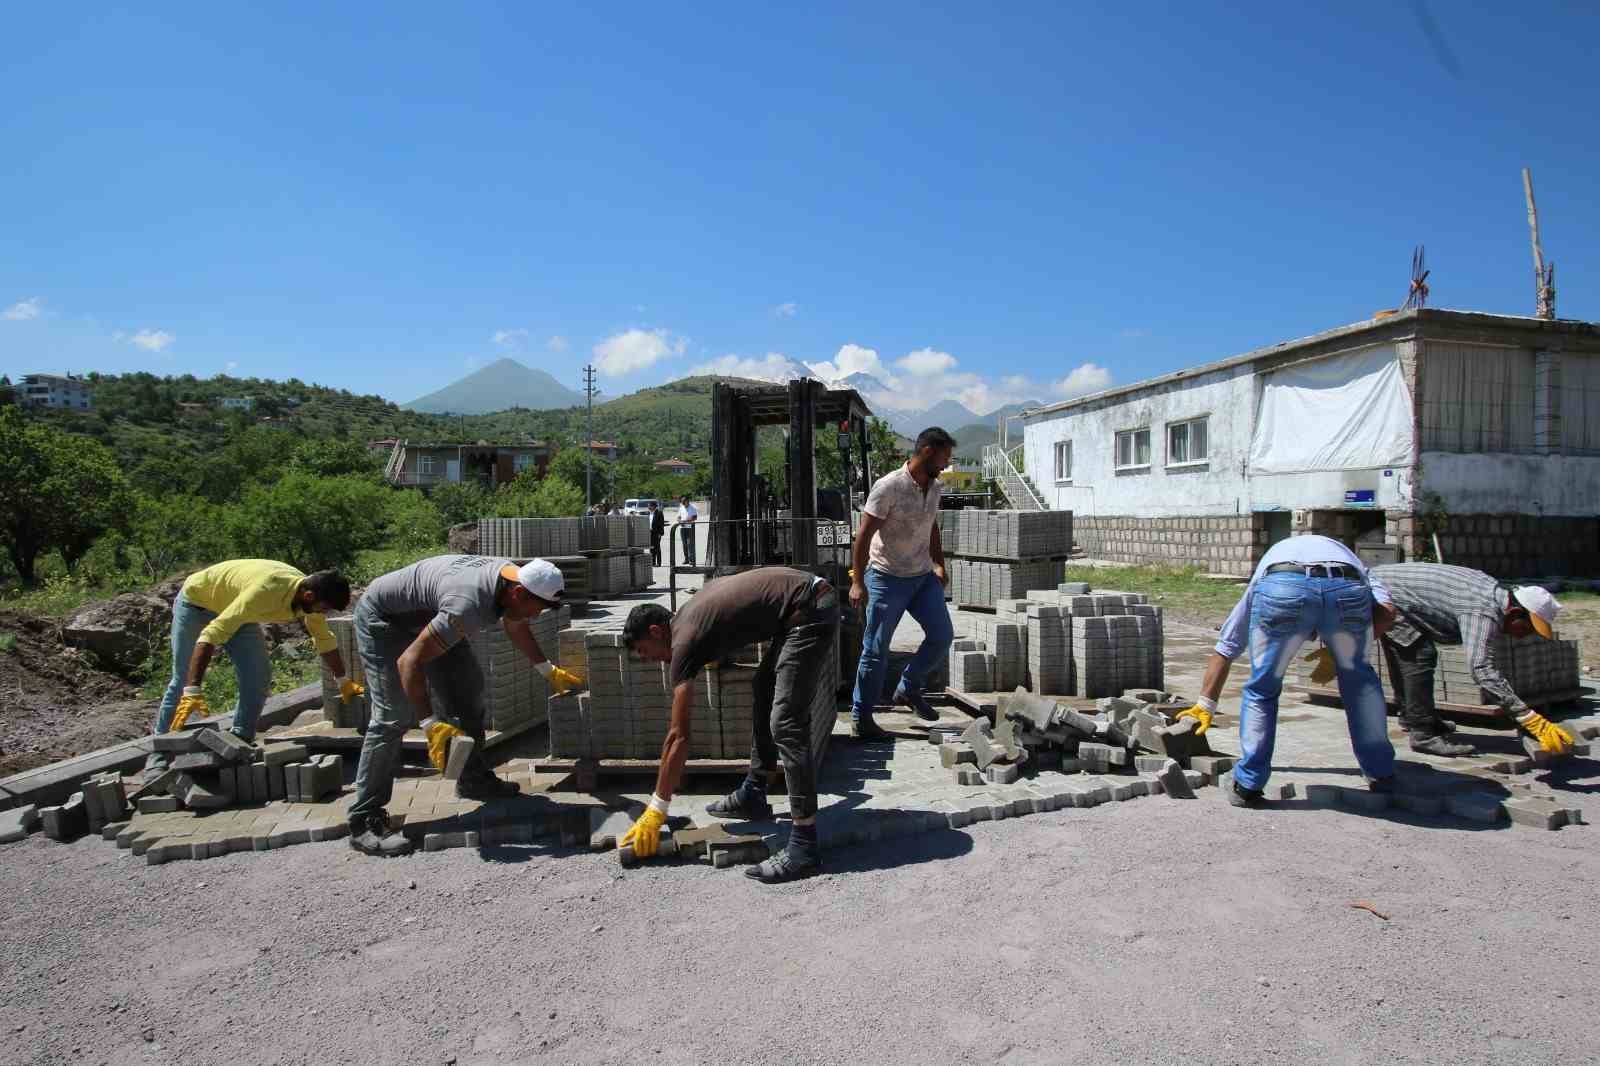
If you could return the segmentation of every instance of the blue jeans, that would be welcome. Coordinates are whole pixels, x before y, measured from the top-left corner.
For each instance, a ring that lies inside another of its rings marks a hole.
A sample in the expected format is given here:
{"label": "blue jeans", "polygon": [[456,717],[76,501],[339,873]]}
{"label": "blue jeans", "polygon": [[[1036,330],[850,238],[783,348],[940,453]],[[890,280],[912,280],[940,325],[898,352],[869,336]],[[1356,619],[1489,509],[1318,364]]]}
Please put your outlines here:
{"label": "blue jeans", "polygon": [[953,628],[945,603],[943,585],[932,572],[916,577],[905,578],[889,575],[876,568],[868,567],[864,581],[868,595],[862,649],[854,691],[852,713],[854,717],[870,716],[882,693],[888,652],[893,635],[903,615],[908,611],[924,630],[924,640],[904,670],[897,687],[901,690],[920,692],[929,673],[942,658],[946,657],[953,639]]}
{"label": "blue jeans", "polygon": [[1233,773],[1240,788],[1261,790],[1270,775],[1283,673],[1306,639],[1319,634],[1334,658],[1338,685],[1357,762],[1367,779],[1387,778],[1394,773],[1394,750],[1388,736],[1385,704],[1378,676],[1366,657],[1372,602],[1367,585],[1341,578],[1309,577],[1302,573],[1285,572],[1266,575],[1254,588],[1249,633],[1252,673],[1244,689],[1240,720],[1241,760]]}
{"label": "blue jeans", "polygon": [[[271,668],[264,636],[259,625],[247,622],[223,646],[235,669],[238,695],[233,711],[231,731],[242,739],[253,740],[257,721],[266,699],[270,683]],[[155,726],[155,733],[166,732],[171,726],[186,680],[194,647],[205,627],[216,617],[216,613],[192,603],[181,594],[174,601],[171,631],[172,675],[160,705]],[[159,753],[152,753],[148,766],[164,766],[168,759]]]}

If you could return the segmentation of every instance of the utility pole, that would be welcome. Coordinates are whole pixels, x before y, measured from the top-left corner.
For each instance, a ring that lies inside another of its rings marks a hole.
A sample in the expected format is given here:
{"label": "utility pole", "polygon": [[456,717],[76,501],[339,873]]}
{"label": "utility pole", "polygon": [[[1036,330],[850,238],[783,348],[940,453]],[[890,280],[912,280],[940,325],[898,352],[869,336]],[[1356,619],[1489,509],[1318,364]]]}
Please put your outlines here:
{"label": "utility pole", "polygon": [[587,365],[583,368],[584,378],[584,389],[587,405],[585,453],[586,510],[593,506],[592,491],[593,426],[593,397],[598,390],[595,385],[595,369],[593,365]]}
{"label": "utility pole", "polygon": [[1538,220],[1529,168],[1522,168],[1522,176],[1525,192],[1535,271],[1536,297],[1536,318],[1551,320],[1555,319],[1555,290],[1553,281],[1554,263],[1546,264],[1543,257],[1538,225]]}

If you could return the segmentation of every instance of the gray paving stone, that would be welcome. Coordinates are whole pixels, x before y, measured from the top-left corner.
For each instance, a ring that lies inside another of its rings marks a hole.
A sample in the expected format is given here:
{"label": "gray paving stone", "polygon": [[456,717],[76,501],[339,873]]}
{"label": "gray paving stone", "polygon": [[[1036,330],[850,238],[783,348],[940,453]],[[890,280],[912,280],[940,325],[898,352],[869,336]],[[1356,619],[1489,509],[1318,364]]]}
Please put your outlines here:
{"label": "gray paving stone", "polygon": [[30,833],[39,827],[40,821],[37,805],[29,804],[24,806],[0,812],[0,843],[8,843],[23,839]]}

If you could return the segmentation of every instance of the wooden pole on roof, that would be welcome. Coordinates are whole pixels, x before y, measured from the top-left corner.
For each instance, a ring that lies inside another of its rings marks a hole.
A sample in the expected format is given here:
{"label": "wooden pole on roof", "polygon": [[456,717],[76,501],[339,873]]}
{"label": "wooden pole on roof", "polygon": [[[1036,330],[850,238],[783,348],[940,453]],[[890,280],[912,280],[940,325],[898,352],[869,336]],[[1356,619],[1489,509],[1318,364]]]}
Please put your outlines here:
{"label": "wooden pole on roof", "polygon": [[1531,237],[1532,252],[1535,269],[1536,297],[1536,317],[1552,321],[1555,317],[1555,291],[1553,281],[1553,263],[1547,265],[1543,258],[1536,207],[1530,172],[1529,168],[1523,168],[1522,173]]}

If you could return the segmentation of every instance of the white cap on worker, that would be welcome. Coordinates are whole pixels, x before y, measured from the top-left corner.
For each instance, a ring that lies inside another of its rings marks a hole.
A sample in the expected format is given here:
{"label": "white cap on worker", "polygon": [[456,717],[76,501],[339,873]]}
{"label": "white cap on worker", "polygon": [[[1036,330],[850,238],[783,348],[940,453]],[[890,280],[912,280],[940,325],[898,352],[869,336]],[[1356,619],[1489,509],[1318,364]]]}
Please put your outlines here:
{"label": "white cap on worker", "polygon": [[1540,586],[1518,586],[1512,590],[1512,594],[1517,603],[1528,611],[1531,623],[1538,634],[1547,639],[1553,639],[1554,635],[1553,625],[1561,608],[1560,604],[1548,590]]}
{"label": "white cap on worker", "polygon": [[502,568],[501,574],[508,579],[516,581],[534,596],[551,603],[560,602],[564,589],[564,577],[559,568],[547,560],[534,559],[519,567],[510,564]]}

